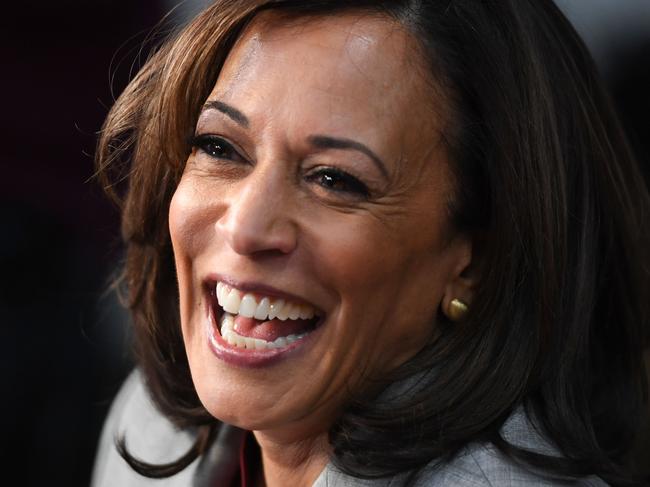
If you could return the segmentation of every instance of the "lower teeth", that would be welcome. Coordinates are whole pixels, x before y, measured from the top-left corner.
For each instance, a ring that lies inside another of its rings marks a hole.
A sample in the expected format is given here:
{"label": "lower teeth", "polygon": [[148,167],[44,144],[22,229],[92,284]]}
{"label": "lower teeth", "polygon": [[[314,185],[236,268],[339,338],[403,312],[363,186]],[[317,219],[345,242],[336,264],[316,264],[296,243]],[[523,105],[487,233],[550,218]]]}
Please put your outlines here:
{"label": "lower teeth", "polygon": [[234,315],[225,312],[221,322],[221,334],[224,340],[231,345],[239,348],[252,349],[269,349],[282,348],[306,336],[308,333],[302,333],[297,335],[293,334],[283,337],[279,337],[274,341],[270,342],[262,339],[240,336],[234,329]]}

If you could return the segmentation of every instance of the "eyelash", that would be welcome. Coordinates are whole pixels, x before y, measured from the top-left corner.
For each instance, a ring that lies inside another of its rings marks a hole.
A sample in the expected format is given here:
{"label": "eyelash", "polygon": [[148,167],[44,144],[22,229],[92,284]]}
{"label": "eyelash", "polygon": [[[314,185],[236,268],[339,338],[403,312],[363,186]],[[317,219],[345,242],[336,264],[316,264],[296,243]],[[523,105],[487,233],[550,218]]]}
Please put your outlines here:
{"label": "eyelash", "polygon": [[190,142],[192,148],[198,149],[207,155],[213,158],[218,159],[232,160],[239,159],[243,162],[247,161],[232,145],[224,139],[217,136],[204,134],[193,136]]}
{"label": "eyelash", "polygon": [[[367,186],[355,177],[346,172],[336,168],[330,167],[325,167],[317,170],[308,175],[306,179],[311,182],[315,182],[324,188],[337,193],[345,193],[363,198],[368,198],[370,194]],[[345,186],[343,188],[333,186],[341,183]]]}
{"label": "eyelash", "polygon": [[[337,193],[346,194],[365,199],[369,197],[370,193],[367,186],[358,179],[346,172],[334,167],[322,167],[307,175],[306,180],[315,183],[328,190]],[[234,160],[240,159],[239,163],[248,161],[235,149],[231,143],[220,137],[213,135],[205,134],[203,135],[197,135],[191,138],[190,143],[191,147],[198,150],[215,159]]]}

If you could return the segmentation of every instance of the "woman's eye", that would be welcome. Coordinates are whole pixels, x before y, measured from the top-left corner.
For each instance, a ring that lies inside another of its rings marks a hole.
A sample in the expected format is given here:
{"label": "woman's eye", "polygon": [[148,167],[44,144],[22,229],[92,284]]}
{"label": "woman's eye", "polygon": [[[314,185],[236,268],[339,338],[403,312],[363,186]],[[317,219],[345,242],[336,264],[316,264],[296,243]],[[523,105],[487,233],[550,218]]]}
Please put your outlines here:
{"label": "woman's eye", "polygon": [[337,192],[346,193],[351,195],[365,198],[369,196],[369,191],[366,185],[353,176],[343,171],[332,168],[327,168],[318,170],[308,176],[308,180],[317,184],[329,190]]}
{"label": "woman's eye", "polygon": [[218,159],[233,160],[245,162],[245,160],[232,145],[223,138],[211,135],[200,135],[193,138],[191,146],[213,158]]}

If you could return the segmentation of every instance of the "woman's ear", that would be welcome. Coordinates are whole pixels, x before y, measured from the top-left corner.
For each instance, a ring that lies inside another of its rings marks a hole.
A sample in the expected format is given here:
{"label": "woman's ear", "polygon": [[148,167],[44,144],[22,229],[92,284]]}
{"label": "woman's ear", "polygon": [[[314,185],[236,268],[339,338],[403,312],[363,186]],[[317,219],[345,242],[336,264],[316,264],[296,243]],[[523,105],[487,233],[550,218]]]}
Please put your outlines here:
{"label": "woman's ear", "polygon": [[458,235],[450,245],[452,246],[452,257],[453,261],[452,268],[444,293],[441,303],[441,308],[443,312],[453,322],[462,321],[470,307],[474,296],[474,291],[478,282],[478,267],[474,253],[474,248],[473,243],[470,237],[465,235]]}

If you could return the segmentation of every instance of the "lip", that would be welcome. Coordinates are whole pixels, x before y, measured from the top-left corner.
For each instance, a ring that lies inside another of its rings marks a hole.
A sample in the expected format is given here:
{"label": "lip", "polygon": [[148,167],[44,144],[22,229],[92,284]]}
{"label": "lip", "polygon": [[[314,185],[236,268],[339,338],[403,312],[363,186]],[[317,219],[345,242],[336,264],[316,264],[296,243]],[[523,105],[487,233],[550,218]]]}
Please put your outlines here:
{"label": "lip", "polygon": [[[313,330],[304,337],[282,348],[252,350],[233,346],[224,340],[218,328],[218,323],[223,312],[216,301],[215,288],[216,282],[220,281],[246,292],[258,293],[279,298],[290,299],[296,302],[305,303],[305,300],[263,285],[247,283],[240,283],[236,281],[218,276],[209,276],[204,282],[205,293],[206,323],[206,336],[207,344],[213,354],[218,358],[232,365],[248,368],[258,368],[270,366],[282,361],[306,352],[315,341],[321,331],[324,315],[320,317]],[[218,315],[214,314],[218,309]]]}

